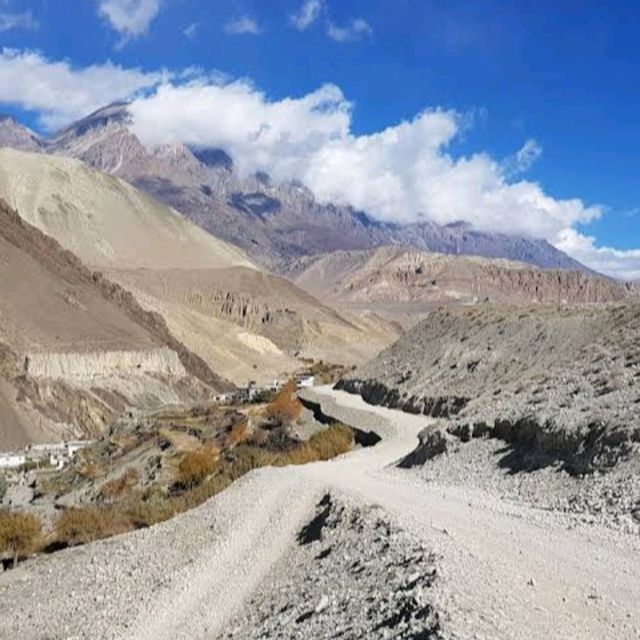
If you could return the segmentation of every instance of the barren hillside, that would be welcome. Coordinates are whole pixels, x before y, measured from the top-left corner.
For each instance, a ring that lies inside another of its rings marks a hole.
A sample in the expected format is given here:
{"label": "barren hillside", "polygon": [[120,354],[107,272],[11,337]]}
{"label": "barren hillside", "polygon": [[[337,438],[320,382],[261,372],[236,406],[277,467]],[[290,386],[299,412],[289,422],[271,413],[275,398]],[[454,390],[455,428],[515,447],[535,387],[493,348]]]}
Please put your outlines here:
{"label": "barren hillside", "polygon": [[9,446],[30,441],[99,432],[117,414],[129,407],[154,407],[170,402],[190,401],[207,396],[214,389],[227,388],[227,384],[171,334],[162,318],[143,310],[132,296],[119,287],[87,269],[74,255],[21,219],[2,202],[0,206],[0,264],[3,276],[0,280],[0,382],[1,446]]}
{"label": "barren hillside", "polygon": [[210,235],[168,207],[157,202],[122,180],[101,173],[74,159],[0,149],[0,195],[19,208],[20,215],[79,256],[87,264],[108,272],[110,279],[133,291],[145,308],[158,312],[165,318],[172,332],[188,347],[202,356],[212,368],[239,384],[251,379],[267,380],[297,368],[295,354],[299,352],[311,357],[351,364],[363,362],[398,336],[397,328],[374,318],[348,320],[283,279],[266,275],[239,249]]}

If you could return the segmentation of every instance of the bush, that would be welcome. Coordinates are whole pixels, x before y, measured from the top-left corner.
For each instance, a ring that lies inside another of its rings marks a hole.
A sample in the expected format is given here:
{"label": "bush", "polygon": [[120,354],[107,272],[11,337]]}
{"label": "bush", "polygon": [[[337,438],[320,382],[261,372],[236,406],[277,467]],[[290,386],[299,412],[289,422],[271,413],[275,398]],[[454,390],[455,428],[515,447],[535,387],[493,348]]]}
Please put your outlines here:
{"label": "bush", "polygon": [[249,435],[249,425],[248,420],[245,419],[239,422],[238,422],[231,427],[226,439],[226,443],[228,447],[232,448],[247,440]]}
{"label": "bush", "polygon": [[296,386],[294,381],[290,381],[281,389],[272,401],[267,406],[265,411],[267,418],[271,419],[280,423],[289,423],[298,419],[302,410],[302,406],[296,395],[297,391]]}
{"label": "bush", "polygon": [[345,425],[340,423],[334,423],[328,428],[313,435],[309,441],[309,445],[316,453],[319,460],[328,460],[351,450],[354,443],[354,437],[352,429]]}
{"label": "bush", "polygon": [[192,451],[185,453],[179,465],[177,481],[178,485],[184,489],[191,489],[198,485],[208,476],[214,471],[220,453],[217,447],[213,444],[209,444]]}
{"label": "bush", "polygon": [[8,484],[6,479],[4,475],[0,475],[0,503],[4,499],[4,495],[5,496],[8,489]]}
{"label": "bush", "polygon": [[176,507],[171,500],[157,494],[155,494],[146,500],[136,500],[127,505],[123,510],[125,515],[130,521],[133,527],[137,529],[141,528],[145,528],[172,518],[176,513]]}
{"label": "bush", "polygon": [[0,513],[0,553],[10,552],[13,558],[13,567],[17,565],[19,557],[27,555],[37,549],[41,541],[42,535],[42,524],[38,517],[28,513],[4,511]]}
{"label": "bush", "polygon": [[120,498],[126,494],[130,493],[137,483],[139,482],[140,474],[138,470],[133,468],[129,468],[119,477],[104,484],[100,492],[99,497],[105,501],[112,501]]}
{"label": "bush", "polygon": [[117,509],[106,507],[85,507],[70,509],[62,513],[58,518],[55,524],[55,531],[58,541],[71,546],[82,544],[109,537],[132,530],[134,526],[131,519]]}

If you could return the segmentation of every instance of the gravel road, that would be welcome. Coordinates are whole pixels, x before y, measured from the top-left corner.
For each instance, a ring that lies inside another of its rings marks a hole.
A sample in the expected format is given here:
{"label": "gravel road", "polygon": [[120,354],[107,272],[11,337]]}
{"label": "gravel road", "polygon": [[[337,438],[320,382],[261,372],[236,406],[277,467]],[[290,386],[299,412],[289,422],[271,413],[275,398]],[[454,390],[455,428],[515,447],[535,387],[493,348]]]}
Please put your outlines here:
{"label": "gravel road", "polygon": [[[357,450],[331,462],[254,472],[200,508],[156,527],[38,559],[0,576],[0,638],[42,639],[101,638],[153,639],[173,638],[375,638],[596,639],[640,638],[640,539],[580,522],[568,516],[502,500],[499,495],[458,485],[427,484],[417,475],[392,465],[416,446],[418,433],[426,424],[426,418],[365,404],[359,397],[322,387],[305,392],[306,398],[320,404],[324,413],[364,430],[373,429],[384,438],[376,447]],[[333,505],[323,522],[323,498]],[[365,605],[370,607],[370,616],[359,615]],[[398,615],[388,615],[391,606],[398,607]],[[319,528],[318,536],[301,534]]]}

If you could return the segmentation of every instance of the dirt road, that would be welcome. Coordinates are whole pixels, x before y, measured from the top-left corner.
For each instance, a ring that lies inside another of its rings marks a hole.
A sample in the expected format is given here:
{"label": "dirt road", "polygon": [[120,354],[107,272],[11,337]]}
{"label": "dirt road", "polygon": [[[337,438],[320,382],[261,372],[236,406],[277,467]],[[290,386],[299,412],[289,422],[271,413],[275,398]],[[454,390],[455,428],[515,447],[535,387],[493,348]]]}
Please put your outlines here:
{"label": "dirt road", "polygon": [[[458,487],[428,484],[409,471],[396,469],[392,464],[416,445],[418,432],[426,425],[426,418],[367,405],[358,397],[321,387],[305,392],[306,398],[320,404],[324,413],[361,429],[374,429],[384,438],[377,446],[353,452],[330,462],[278,469],[264,469],[250,474],[202,507],[156,527],[43,558],[0,576],[0,637],[43,638],[214,639],[229,633],[229,624],[249,608],[248,600],[281,565],[297,543],[297,533],[315,514],[318,500],[328,492],[353,504],[378,505],[395,527],[407,532],[438,557],[437,582],[432,593],[441,618],[444,637],[488,639],[636,639],[640,637],[640,540],[597,528],[576,525],[569,517],[503,501],[497,496]],[[264,596],[278,598],[277,588]],[[281,637],[301,637],[285,631]],[[324,638],[334,637],[328,626]]]}

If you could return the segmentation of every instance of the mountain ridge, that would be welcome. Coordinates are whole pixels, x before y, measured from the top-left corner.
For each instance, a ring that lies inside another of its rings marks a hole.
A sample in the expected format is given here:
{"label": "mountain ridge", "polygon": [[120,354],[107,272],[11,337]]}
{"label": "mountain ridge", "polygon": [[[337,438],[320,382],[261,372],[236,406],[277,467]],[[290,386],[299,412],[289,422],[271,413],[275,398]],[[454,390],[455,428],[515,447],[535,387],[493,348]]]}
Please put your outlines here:
{"label": "mountain ridge", "polygon": [[[376,221],[366,214],[346,206],[318,203],[309,189],[294,181],[274,185],[268,175],[260,173],[243,178],[236,174],[231,157],[222,149],[191,149],[185,145],[177,144],[148,149],[131,130],[131,116],[125,103],[113,103],[70,125],[43,142],[42,151],[75,157],[100,170],[123,178],[175,209],[216,236],[243,248],[260,264],[277,271],[283,263],[293,258],[339,250],[367,249],[392,244],[408,245],[427,251],[513,259],[545,267],[589,270],[545,241],[477,231],[462,222],[443,226],[429,221],[404,226]],[[0,132],[0,145],[12,145],[12,137]]]}

